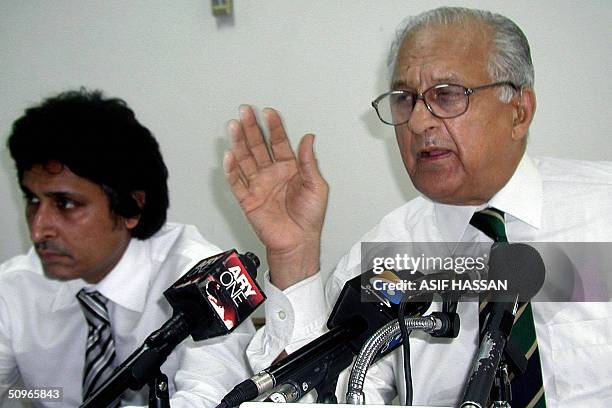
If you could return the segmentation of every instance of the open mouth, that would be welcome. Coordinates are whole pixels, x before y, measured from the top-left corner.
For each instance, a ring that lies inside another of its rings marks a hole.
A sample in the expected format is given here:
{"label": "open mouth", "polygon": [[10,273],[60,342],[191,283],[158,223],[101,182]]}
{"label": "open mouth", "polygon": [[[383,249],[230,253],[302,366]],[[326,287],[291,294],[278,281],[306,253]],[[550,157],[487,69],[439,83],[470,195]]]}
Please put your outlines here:
{"label": "open mouth", "polygon": [[433,149],[431,150],[423,151],[419,153],[418,157],[420,158],[427,159],[438,159],[443,158],[447,156],[451,153],[451,151],[446,149]]}

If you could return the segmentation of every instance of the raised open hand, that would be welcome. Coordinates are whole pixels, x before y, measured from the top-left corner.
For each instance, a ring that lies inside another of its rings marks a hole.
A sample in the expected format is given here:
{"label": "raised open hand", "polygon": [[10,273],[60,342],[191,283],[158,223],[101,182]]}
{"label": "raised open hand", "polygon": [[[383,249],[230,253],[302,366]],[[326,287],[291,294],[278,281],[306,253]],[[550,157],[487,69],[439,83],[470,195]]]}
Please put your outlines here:
{"label": "raised open hand", "polygon": [[272,283],[283,289],[315,273],[319,268],[321,230],[327,205],[328,185],[320,174],[313,151],[314,135],[308,134],[301,139],[296,156],[291,147],[278,113],[272,109],[264,109],[263,114],[269,130],[269,142],[265,140],[251,108],[247,106],[240,106],[240,121],[231,120],[228,127],[232,147],[224,156],[224,170],[231,189],[254,230],[266,248]]}

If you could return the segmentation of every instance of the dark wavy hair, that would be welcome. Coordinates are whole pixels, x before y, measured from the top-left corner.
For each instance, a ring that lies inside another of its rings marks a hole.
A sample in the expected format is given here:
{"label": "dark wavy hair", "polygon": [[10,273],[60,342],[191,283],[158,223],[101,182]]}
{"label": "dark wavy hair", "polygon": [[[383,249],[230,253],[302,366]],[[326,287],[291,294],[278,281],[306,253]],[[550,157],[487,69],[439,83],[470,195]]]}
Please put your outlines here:
{"label": "dark wavy hair", "polygon": [[[133,112],[123,100],[116,98],[106,98],[101,91],[82,89],[64,92],[44,100],[41,104],[26,109],[25,114],[14,122],[7,144],[15,162],[18,178],[21,183],[24,172],[36,165],[46,165],[54,160],[68,167],[72,172],[101,186],[109,199],[111,213],[127,218],[140,215],[139,224],[130,232],[134,238],[147,239],[160,229],[166,220],[169,203],[167,182],[168,172],[156,140],[150,131],[138,122]],[[141,209],[132,193],[139,191],[145,192],[145,202]]]}

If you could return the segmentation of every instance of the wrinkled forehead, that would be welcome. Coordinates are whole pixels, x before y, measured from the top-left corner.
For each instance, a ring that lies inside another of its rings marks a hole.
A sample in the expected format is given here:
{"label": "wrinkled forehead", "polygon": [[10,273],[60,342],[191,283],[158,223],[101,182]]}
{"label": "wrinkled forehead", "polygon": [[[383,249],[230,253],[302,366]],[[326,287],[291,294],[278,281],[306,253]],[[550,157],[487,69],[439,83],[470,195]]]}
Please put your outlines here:
{"label": "wrinkled forehead", "polygon": [[437,82],[456,81],[486,81],[490,79],[488,69],[492,48],[493,29],[487,25],[476,21],[452,23],[448,25],[432,24],[417,28],[407,34],[399,50],[393,73],[392,83],[400,82],[415,85],[425,82],[432,84]]}

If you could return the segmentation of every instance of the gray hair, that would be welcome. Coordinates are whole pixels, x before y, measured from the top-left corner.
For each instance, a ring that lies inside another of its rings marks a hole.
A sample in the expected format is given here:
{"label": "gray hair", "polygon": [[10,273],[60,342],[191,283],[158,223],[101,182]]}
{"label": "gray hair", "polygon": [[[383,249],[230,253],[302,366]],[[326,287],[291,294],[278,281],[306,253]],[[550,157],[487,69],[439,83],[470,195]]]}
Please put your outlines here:
{"label": "gray hair", "polygon": [[[491,27],[494,32],[493,43],[494,47],[489,58],[488,71],[492,81],[510,81],[520,87],[534,87],[534,73],[529,44],[526,37],[520,28],[510,19],[501,15],[481,10],[456,7],[442,7],[407,18],[401,25],[397,32],[389,54],[388,63],[389,78],[392,78],[393,72],[399,52],[403,43],[410,35],[427,26],[434,25],[440,25],[445,26],[473,21],[481,22]],[[512,96],[512,90],[507,87],[499,89],[499,98],[504,102],[509,102]]]}

